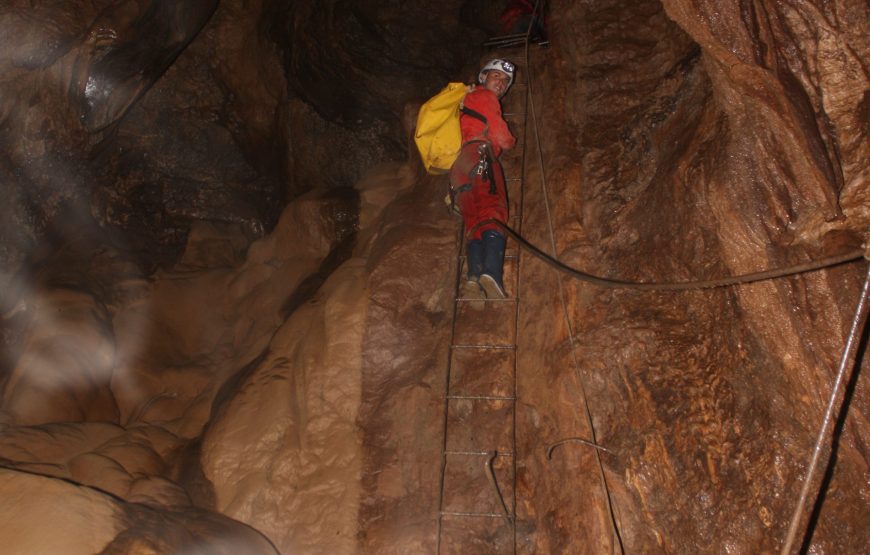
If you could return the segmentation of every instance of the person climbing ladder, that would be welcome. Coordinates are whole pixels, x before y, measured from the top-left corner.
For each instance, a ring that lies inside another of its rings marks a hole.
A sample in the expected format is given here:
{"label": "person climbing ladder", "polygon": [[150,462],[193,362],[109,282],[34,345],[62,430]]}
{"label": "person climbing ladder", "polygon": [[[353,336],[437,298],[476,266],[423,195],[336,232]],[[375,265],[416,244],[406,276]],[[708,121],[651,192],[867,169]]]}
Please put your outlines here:
{"label": "person climbing ladder", "polygon": [[460,153],[450,170],[450,187],[464,220],[467,262],[467,278],[461,288],[461,297],[473,299],[493,298],[500,299],[506,298],[503,282],[503,267],[506,237],[495,223],[480,224],[489,219],[507,223],[508,207],[504,173],[499,158],[502,152],[515,146],[516,140],[502,116],[501,99],[514,81],[515,65],[504,59],[493,59],[484,64],[478,75],[479,83],[464,98],[460,119],[462,146]]}

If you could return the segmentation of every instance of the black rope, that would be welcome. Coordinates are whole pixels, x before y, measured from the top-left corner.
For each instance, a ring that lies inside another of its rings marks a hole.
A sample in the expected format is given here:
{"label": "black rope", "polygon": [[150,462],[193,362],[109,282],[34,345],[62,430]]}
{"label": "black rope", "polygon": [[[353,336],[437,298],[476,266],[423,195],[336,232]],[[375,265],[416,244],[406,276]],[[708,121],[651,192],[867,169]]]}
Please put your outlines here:
{"label": "black rope", "polygon": [[601,287],[622,289],[672,291],[714,288],[749,283],[793,275],[825,268],[860,259],[865,257],[865,251],[860,249],[853,250],[842,254],[788,267],[717,279],[685,282],[633,282],[602,278],[571,267],[545,253],[527,240],[505,223],[495,219],[488,219],[474,226],[466,235],[470,236],[481,226],[495,224],[527,251],[554,268],[572,277]]}

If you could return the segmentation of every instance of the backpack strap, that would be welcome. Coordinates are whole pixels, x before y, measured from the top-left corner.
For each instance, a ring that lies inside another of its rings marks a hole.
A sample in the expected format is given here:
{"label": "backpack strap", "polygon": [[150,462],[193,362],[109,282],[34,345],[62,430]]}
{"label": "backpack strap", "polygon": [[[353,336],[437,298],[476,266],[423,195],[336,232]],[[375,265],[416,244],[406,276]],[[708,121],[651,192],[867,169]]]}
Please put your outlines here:
{"label": "backpack strap", "polygon": [[486,125],[488,123],[486,117],[482,114],[472,109],[470,109],[462,105],[460,108],[460,112],[465,115],[472,117],[481,121]]}

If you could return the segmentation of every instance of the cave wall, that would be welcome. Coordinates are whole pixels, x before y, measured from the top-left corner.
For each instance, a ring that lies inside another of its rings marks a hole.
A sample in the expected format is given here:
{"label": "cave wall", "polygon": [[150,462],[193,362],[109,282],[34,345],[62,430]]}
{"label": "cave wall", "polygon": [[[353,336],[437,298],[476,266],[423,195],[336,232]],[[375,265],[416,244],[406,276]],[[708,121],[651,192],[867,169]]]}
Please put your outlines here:
{"label": "cave wall", "polygon": [[[539,84],[545,159],[559,258],[599,276],[638,281],[680,281],[741,274],[840,253],[866,240],[867,134],[863,123],[868,76],[860,61],[868,43],[857,30],[867,27],[867,9],[853,4],[649,3],[565,6],[554,26],[554,50],[540,57]],[[615,452],[600,456],[623,542],[629,552],[753,552],[778,549],[791,518],[860,288],[861,263],[802,276],[720,290],[679,293],[616,291],[565,282],[570,327],[564,325],[554,275],[533,260],[523,303],[550,305],[555,328],[544,338],[536,311],[523,324],[531,336],[526,371],[558,372],[558,398],[541,418],[547,392],[526,413],[529,437],[593,436],[583,418],[585,394],[598,441]],[[833,476],[812,537],[813,549],[822,552],[860,551],[867,541],[859,525],[867,491],[847,485],[866,482],[867,373],[858,378],[839,440]],[[591,452],[575,453],[555,471],[539,453],[528,461],[529,472],[548,477],[530,487],[535,515],[553,511],[538,546],[579,536],[574,514],[612,537],[597,461]],[[537,244],[550,245],[537,167],[528,183],[535,183],[524,229]],[[564,494],[564,475],[583,474],[571,495]],[[560,402],[571,387],[573,404]],[[530,376],[528,389],[540,390]]]}
{"label": "cave wall", "polygon": [[[60,6],[19,2],[0,11],[5,37],[23,36],[25,40],[2,42],[8,78],[3,83],[4,188],[10,199],[3,238],[3,394],[0,421],[5,499],[19,499],[28,489],[34,506],[55,503],[68,551],[119,553],[138,549],[257,553],[301,549],[349,551],[357,540],[362,459],[358,424],[365,290],[364,261],[371,244],[331,275],[348,256],[357,229],[383,225],[382,209],[405,188],[419,167],[400,165],[358,183],[365,171],[386,159],[408,157],[406,100],[432,88],[469,55],[435,33],[419,33],[429,7],[421,4],[378,13],[347,4],[326,11],[282,3],[131,2]],[[4,520],[0,533],[12,550],[54,549],[38,537],[41,524],[29,508]],[[476,26],[484,6],[452,6],[467,15],[461,24],[440,6],[452,32],[484,35]],[[333,58],[287,80],[291,58],[331,53],[320,42],[333,38]],[[441,54],[431,62],[406,70],[409,40],[415,48],[432,41]],[[363,104],[348,106],[341,79],[353,69],[363,80],[354,84]],[[394,54],[366,59],[383,41],[367,27],[377,24],[389,35]],[[424,204],[445,220],[438,190],[429,188]],[[452,232],[432,224],[440,248],[452,247]],[[334,20],[352,25],[354,36],[319,27]],[[85,536],[72,533],[77,514],[89,515]],[[312,320],[331,320],[319,333]],[[424,317],[423,335],[436,326]]]}
{"label": "cave wall", "polygon": [[[1,8],[0,83],[0,176],[7,201],[2,222],[3,351],[0,450],[3,498],[31,500],[26,509],[1,519],[0,536],[26,553],[43,528],[37,507],[52,504],[72,552],[111,552],[205,546],[216,552],[432,552],[436,541],[445,375],[456,267],[456,221],[443,207],[444,177],[425,176],[408,141],[416,104],[448,80],[470,79],[484,53],[471,46],[495,30],[496,2],[202,2],[12,2]],[[553,240],[558,258],[599,276],[642,281],[701,280],[801,262],[866,242],[868,149],[867,6],[859,2],[644,2],[551,2],[550,47],[531,50],[531,78],[545,169],[527,163],[523,234],[546,251]],[[657,293],[599,288],[562,278],[536,259],[523,259],[518,355],[517,542],[519,552],[600,553],[618,548],[643,553],[768,552],[781,547],[864,272],[856,263],[796,277],[714,290]],[[868,387],[865,367],[850,393],[848,418],[839,426],[836,457],[808,549],[818,553],[860,552],[867,544]],[[565,437],[595,439],[607,452],[567,443],[546,456],[546,445]],[[533,161],[537,141],[528,125],[524,143]],[[84,511],[94,534],[79,536]],[[474,549],[498,551],[483,539]]]}
{"label": "cave wall", "polygon": [[[375,4],[335,1],[316,3],[129,0],[122,2],[10,2],[0,9],[2,82],[0,89],[1,146],[8,155],[0,168],[8,200],[3,207],[3,284],[9,283],[16,268],[35,254],[46,237],[91,218],[133,249],[147,270],[177,260],[192,222],[205,220],[242,228],[251,240],[273,228],[286,201],[315,188],[349,188],[370,168],[384,160],[401,160],[408,156],[401,106],[409,100],[423,98],[472,59],[458,39],[483,40],[493,3],[419,2],[385,8]],[[415,51],[432,53],[423,61],[414,61]]]}

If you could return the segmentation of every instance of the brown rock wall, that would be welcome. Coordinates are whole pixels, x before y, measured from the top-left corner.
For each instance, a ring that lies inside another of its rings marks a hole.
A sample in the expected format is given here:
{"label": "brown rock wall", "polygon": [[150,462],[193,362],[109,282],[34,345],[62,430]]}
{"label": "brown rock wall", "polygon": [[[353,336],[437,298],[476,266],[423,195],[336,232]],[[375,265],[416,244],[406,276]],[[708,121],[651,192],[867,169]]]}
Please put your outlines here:
{"label": "brown rock wall", "polygon": [[413,189],[388,206],[372,237],[367,260],[367,287],[371,294],[365,322],[362,358],[362,403],[358,416],[364,449],[361,501],[359,516],[359,549],[368,552],[402,553],[432,551],[435,543],[444,402],[443,398],[451,304],[454,294],[456,220],[450,218],[443,204],[443,180],[418,179]]}
{"label": "brown rock wall", "polygon": [[203,474],[214,484],[217,510],[265,532],[282,552],[332,553],[352,551],[355,544],[361,461],[360,442],[356,421],[359,403],[361,334],[367,296],[361,278],[364,261],[349,261],[276,332],[269,345],[269,354],[238,387],[231,398],[211,420],[202,445]]}
{"label": "brown rock wall", "polygon": [[38,553],[102,553],[106,554],[203,551],[228,555],[232,553],[273,554],[277,552],[266,539],[255,531],[220,515],[204,513],[191,508],[182,511],[162,510],[142,505],[123,505],[116,499],[97,490],[32,474],[0,469],[0,491],[8,502],[3,505],[3,524],[1,528],[5,552],[17,554]]}
{"label": "brown rock wall", "polygon": [[[376,165],[403,156],[414,103],[478,61],[474,45],[496,3],[262,2],[221,2],[206,24],[213,2],[12,3],[0,10],[0,30],[15,30],[0,37],[0,177],[9,185],[0,241],[3,358],[0,453],[4,498],[21,500],[21,509],[0,519],[0,540],[22,551],[57,548],[40,533],[39,504],[50,506],[71,551],[114,553],[192,548],[201,541],[213,552],[430,552],[435,549],[458,224],[442,207],[444,178],[423,178],[418,163]],[[536,138],[528,126],[523,234],[567,263],[601,276],[642,282],[705,279],[796,263],[853,248],[868,238],[868,9],[863,2],[616,1],[551,4],[550,49],[532,48],[532,82],[545,168],[537,168]],[[623,549],[630,553],[755,553],[778,551],[798,494],[863,274],[861,263],[773,281],[713,290],[661,293],[605,289],[560,277],[541,262],[526,256],[521,265],[516,453],[517,545],[519,553],[597,553]],[[808,549],[815,553],[860,553],[870,542],[866,528],[870,399],[865,368],[853,383]],[[464,367],[472,384],[506,387],[487,360]],[[499,551],[498,522],[463,550]],[[481,326],[511,327],[491,311],[458,332],[481,338]],[[547,455],[546,446],[568,436],[595,440],[608,451],[568,442]],[[448,494],[494,502],[486,486]],[[154,262],[177,261],[153,273]]]}
{"label": "brown rock wall", "polygon": [[148,293],[127,304],[115,316],[118,329],[125,334],[120,339],[127,347],[113,376],[113,392],[119,403],[124,422],[156,419],[175,432],[188,437],[197,437],[210,417],[212,403],[221,385],[231,376],[261,355],[284,318],[283,305],[319,266],[337,240],[335,222],[323,217],[323,207],[333,201],[320,199],[320,193],[312,193],[291,203],[273,233],[249,246],[244,263],[234,267],[202,268],[209,260],[198,260],[197,256],[208,256],[208,250],[196,248],[198,236],[193,235],[190,248],[179,266],[158,275]]}
{"label": "brown rock wall", "polygon": [[[601,276],[648,281],[688,280],[748,272],[840,252],[859,241],[866,225],[861,202],[847,211],[851,193],[838,183],[838,172],[860,182],[864,173],[847,171],[845,158],[866,159],[852,147],[839,147],[867,142],[851,121],[859,112],[866,77],[859,71],[844,71],[852,86],[824,93],[837,71],[814,53],[803,59],[796,52],[816,52],[805,26],[837,24],[842,38],[839,71],[858,59],[849,43],[864,16],[861,10],[850,18],[835,17],[845,7],[757,3],[745,6],[666,2],[666,11],[701,47],[700,55],[654,2],[617,6],[577,6],[553,25],[555,51],[539,57],[543,134],[559,258]],[[663,294],[604,290],[572,282],[565,286],[571,326],[553,325],[553,338],[530,340],[531,353],[549,343],[557,346],[551,365],[578,376],[574,389],[585,388],[598,440],[616,453],[601,456],[626,550],[633,552],[753,552],[777,549],[785,535],[857,295],[860,264],[822,273],[711,292]],[[564,485],[530,454],[527,464],[535,513],[554,512],[556,522],[582,521],[607,533],[604,501],[591,478],[598,470],[593,456],[578,453],[575,473],[584,476],[570,486],[576,497],[592,496],[599,518],[563,495]],[[822,507],[812,542],[825,553],[859,549],[867,540],[851,526],[865,493],[835,486]],[[859,483],[866,471],[863,424],[866,420],[866,386],[859,378],[843,433],[832,483]],[[523,419],[531,434],[565,429],[564,436],[591,436],[581,424],[583,410],[578,391],[575,411],[559,407],[558,395],[548,403],[549,420]],[[548,271],[534,262],[528,264],[524,303],[548,307],[555,323],[563,318]],[[538,244],[550,245],[542,197],[536,186],[526,201],[525,233]],[[852,98],[850,108],[832,108],[843,118],[839,132],[821,97]],[[540,337],[538,313],[523,323],[521,337]],[[585,30],[569,39],[558,31],[561,25]],[[558,534],[541,532],[535,545],[548,545]],[[544,397],[530,376],[528,398]],[[807,11],[829,13],[811,24]],[[532,184],[540,176],[535,167],[525,179]],[[530,353],[527,366],[536,368],[539,358]],[[574,355],[567,344],[574,333]],[[565,110],[572,102],[583,109]]]}
{"label": "brown rock wall", "polygon": [[[80,552],[97,553],[113,539],[121,527],[114,521],[117,513],[110,498],[93,490],[31,474],[10,471],[5,469],[0,472],[0,490],[7,502],[3,504],[3,537],[5,549],[12,553],[64,552],[72,547]],[[46,531],[46,519],[52,523],[52,534]],[[63,497],[64,503],[58,502]],[[12,521],[18,525],[11,526]]]}
{"label": "brown rock wall", "polygon": [[7,427],[4,431],[0,454],[5,467],[68,480],[78,484],[93,487],[128,501],[159,505],[190,505],[190,500],[184,490],[169,479],[170,464],[181,444],[177,437],[158,427],[135,426],[125,429],[109,423],[70,423],[23,427]]}
{"label": "brown rock wall", "polygon": [[93,296],[85,292],[68,289],[56,289],[38,295],[29,308],[32,314],[28,323],[30,330],[22,346],[22,352],[4,387],[2,404],[4,416],[21,425],[31,425],[49,422],[112,421],[117,418],[117,406],[106,386],[115,365],[116,349],[113,336],[108,327],[109,315]]}
{"label": "brown rock wall", "polygon": [[[350,198],[314,192],[292,202],[272,234],[250,245],[240,229],[206,224],[196,226],[180,263],[145,280],[130,271],[122,254],[87,236],[71,239],[42,265],[39,276],[44,288],[27,290],[18,310],[25,329],[18,364],[4,385],[0,459],[5,466],[93,487],[117,496],[118,517],[107,553],[124,553],[147,546],[161,552],[201,545],[220,552],[256,552],[267,544],[260,535],[214,511],[250,521],[284,541],[287,504],[271,522],[258,502],[254,516],[225,501],[235,476],[209,482],[211,468],[192,457],[212,460],[212,445],[207,441],[190,445],[213,419],[218,436],[225,418],[238,427],[245,410],[232,411],[237,388],[260,359],[287,315],[302,301],[297,318],[273,343],[283,361],[304,337],[299,331],[312,329],[310,348],[332,355],[322,360],[301,354],[309,368],[335,367],[332,382],[312,388],[314,410],[304,411],[319,433],[334,410],[341,412],[337,435],[344,434],[344,444],[355,446],[354,404],[346,398],[351,393],[333,394],[349,387],[341,361],[353,357],[345,331],[359,335],[360,324],[342,319],[340,306],[366,298],[339,278],[340,299],[325,304],[325,310],[337,315],[326,333],[329,344],[313,341],[317,328],[311,325],[309,278],[315,276],[329,254],[353,230],[356,205]],[[347,472],[347,457],[335,459],[332,446],[343,439],[316,435],[332,443],[316,450],[339,469],[332,472],[353,487],[355,474]],[[268,494],[286,495],[299,481],[263,490],[247,475],[238,497]],[[355,504],[351,504],[341,520],[345,539],[355,537]],[[0,532],[5,541],[9,527],[24,527],[27,542],[36,524],[9,518]],[[252,434],[236,442],[222,441],[219,448],[234,451],[240,442],[245,461]],[[267,379],[274,407],[286,408],[279,390]],[[72,536],[70,552],[95,552]],[[301,481],[317,492],[324,484],[306,474]],[[272,464],[281,453],[267,450],[264,464]],[[266,402],[254,404],[260,418],[268,411]],[[103,395],[112,411],[104,410],[95,394]],[[312,461],[314,475],[327,473]],[[333,504],[326,504],[324,514],[335,513]],[[90,264],[117,257],[114,264]],[[63,510],[77,510],[71,501]],[[192,499],[206,507],[195,509]]]}

